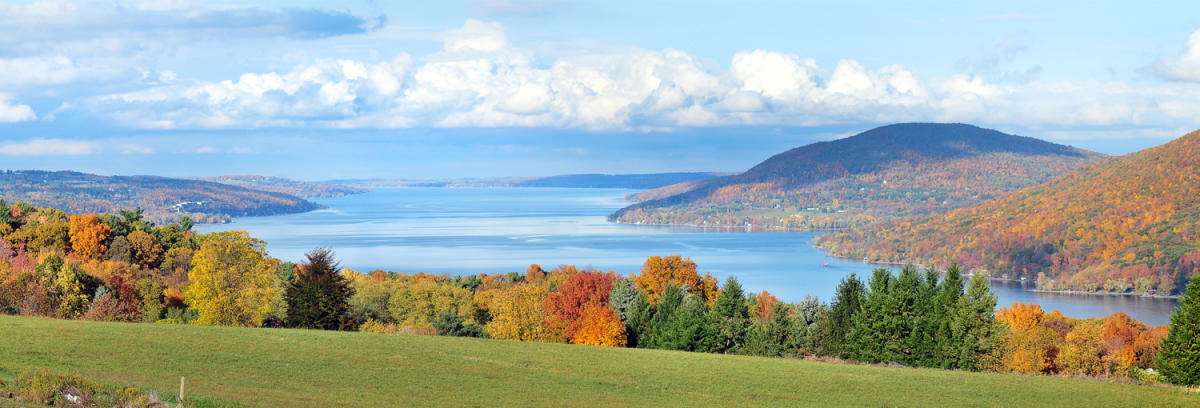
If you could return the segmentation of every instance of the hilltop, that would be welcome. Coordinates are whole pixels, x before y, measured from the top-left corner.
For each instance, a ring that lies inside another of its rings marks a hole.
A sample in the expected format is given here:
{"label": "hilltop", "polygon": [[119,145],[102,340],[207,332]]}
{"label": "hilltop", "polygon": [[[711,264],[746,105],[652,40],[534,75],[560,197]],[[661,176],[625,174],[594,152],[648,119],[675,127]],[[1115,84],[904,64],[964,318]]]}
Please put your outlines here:
{"label": "hilltop", "polygon": [[789,359],[448,337],[284,329],[266,329],[180,325],[109,323],[0,316],[0,379],[31,368],[78,372],[99,381],[124,384],[176,394],[181,376],[186,377],[187,393],[200,406],[277,406],[300,407],[489,406],[556,407],[665,406],[694,407],[717,406],[1074,406],[1105,407],[1146,406],[1169,407],[1194,405],[1196,396],[1177,389],[1082,379],[843,364]]}
{"label": "hilltop", "polygon": [[907,261],[944,265],[952,259],[968,267],[984,269],[992,275],[1013,278],[1036,279],[1040,288],[1131,293],[1177,294],[1191,275],[1200,270],[1200,175],[1200,130],[1168,143],[1087,167],[1046,184],[1031,187],[1002,198],[937,216],[907,220],[828,235],[818,243],[838,255],[882,261]]}
{"label": "hilltop", "polygon": [[629,197],[638,202],[611,215],[610,220],[625,223],[676,224],[704,226],[745,226],[802,229],[842,228],[896,218],[942,212],[999,197],[1019,189],[1047,181],[1084,165],[1104,159],[1103,154],[964,124],[905,123],[879,127],[844,139],[815,143],[777,154],[743,173],[667,186]]}
{"label": "hilltop", "polygon": [[23,170],[19,171],[0,171],[0,198],[10,201],[18,201],[41,207],[57,208],[68,213],[114,213],[139,207],[145,209],[145,218],[151,222],[164,223],[188,215],[198,222],[226,222],[232,217],[286,214],[309,211],[319,208],[317,204],[289,194],[259,190],[208,181],[150,176],[105,176],[69,171],[47,171]]}
{"label": "hilltop", "polygon": [[370,191],[369,189],[338,184],[316,183],[302,181],[278,177],[255,175],[227,175],[214,177],[202,178],[202,180],[243,187],[255,190],[274,192],[307,198],[317,198],[340,197],[348,195],[365,193]]}

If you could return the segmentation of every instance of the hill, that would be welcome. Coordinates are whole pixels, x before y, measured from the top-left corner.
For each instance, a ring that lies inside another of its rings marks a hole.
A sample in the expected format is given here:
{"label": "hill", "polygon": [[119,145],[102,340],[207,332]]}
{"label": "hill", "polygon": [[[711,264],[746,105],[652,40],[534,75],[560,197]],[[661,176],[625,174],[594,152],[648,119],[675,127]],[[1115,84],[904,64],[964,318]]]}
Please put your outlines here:
{"label": "hill", "polygon": [[629,197],[640,202],[612,214],[610,220],[623,223],[679,224],[700,226],[820,229],[856,226],[894,218],[928,214],[963,207],[1047,181],[1106,156],[1089,151],[964,124],[907,123],[884,126],[843,139],[809,144],[774,156],[740,174],[673,185]]}
{"label": "hill", "polygon": [[68,171],[55,172],[27,170],[23,171],[0,171],[0,198],[10,201],[18,201],[41,207],[57,208],[70,213],[115,213],[119,210],[140,207],[146,210],[144,217],[149,221],[163,223],[187,215],[199,222],[227,222],[231,217],[288,214],[319,209],[319,205],[288,194],[258,190],[208,181],[147,176],[104,176]]}
{"label": "hill", "polygon": [[841,364],[785,359],[445,337],[299,330],[108,323],[0,316],[0,378],[31,368],[77,371],[95,379],[174,393],[181,375],[187,378],[187,394],[203,396],[213,406],[231,401],[251,406],[323,407],[330,406],[681,406],[1087,406],[1091,407],[1158,406],[1194,406],[1196,396],[1176,389],[1078,379]]}
{"label": "hill", "polygon": [[706,179],[728,175],[730,173],[698,172],[677,172],[673,173],[628,174],[575,174],[539,177],[507,177],[417,180],[407,179],[336,180],[331,182],[364,187],[447,187],[451,188],[472,187],[502,188],[525,187],[568,188],[602,188],[651,189],[686,182]]}
{"label": "hill", "polygon": [[1200,271],[1200,191],[1200,130],[1168,143],[1084,168],[1051,182],[1022,190],[1009,196],[941,215],[834,234],[821,238],[820,244],[835,254],[875,260],[944,264],[954,259],[968,267],[985,269],[993,275],[1037,280],[1040,289],[1100,291],[1127,293],[1178,293],[1192,274]]}
{"label": "hill", "polygon": [[274,192],[307,198],[330,197],[342,197],[348,195],[365,193],[370,191],[369,189],[337,184],[313,183],[278,177],[255,175],[228,175],[200,179],[202,180],[243,187],[254,190]]}

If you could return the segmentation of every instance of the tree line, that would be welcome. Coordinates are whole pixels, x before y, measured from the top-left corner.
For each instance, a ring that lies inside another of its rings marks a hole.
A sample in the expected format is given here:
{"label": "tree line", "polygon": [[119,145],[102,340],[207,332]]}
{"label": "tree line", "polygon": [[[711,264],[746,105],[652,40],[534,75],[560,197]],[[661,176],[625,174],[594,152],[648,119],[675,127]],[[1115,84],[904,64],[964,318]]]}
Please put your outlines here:
{"label": "tree line", "polygon": [[240,231],[197,234],[187,218],[161,227],[142,220],[137,210],[114,215],[66,215],[60,211],[0,202],[0,313],[78,319],[259,327],[281,327],[458,336],[781,357],[812,357],[960,370],[1131,377],[1187,384],[1200,383],[1200,347],[1189,340],[1200,334],[1200,283],[1191,282],[1170,327],[1151,328],[1120,313],[1104,319],[1073,319],[1028,303],[996,309],[996,299],[981,273],[967,278],[956,265],[942,270],[903,267],[896,273],[880,267],[865,280],[853,274],[842,280],[828,304],[812,296],[790,304],[766,292],[747,293],[734,276],[719,282],[679,255],[648,257],[639,273],[627,276],[564,265],[548,270],[533,264],[523,273],[450,276],[373,271],[365,274],[340,267],[331,249],[314,249],[299,265],[269,257],[264,242]]}

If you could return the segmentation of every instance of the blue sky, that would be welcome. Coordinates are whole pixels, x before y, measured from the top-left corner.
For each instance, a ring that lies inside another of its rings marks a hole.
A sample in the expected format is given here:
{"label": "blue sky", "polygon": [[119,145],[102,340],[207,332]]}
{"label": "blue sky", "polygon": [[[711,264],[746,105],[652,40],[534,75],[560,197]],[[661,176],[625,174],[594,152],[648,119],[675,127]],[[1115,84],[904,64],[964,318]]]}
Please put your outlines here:
{"label": "blue sky", "polygon": [[313,179],[380,177],[420,178],[540,175],[587,172],[738,171],[787,148],[853,134],[881,124],[909,121],[965,122],[1119,155],[1161,143],[1200,127],[1200,18],[1192,3],[1045,2],[850,2],[544,1],[488,0],[455,2],[295,1],[244,3],[170,1],[133,2],[0,2],[0,168],[72,169],[107,174],[155,174],[177,176],[254,173]]}

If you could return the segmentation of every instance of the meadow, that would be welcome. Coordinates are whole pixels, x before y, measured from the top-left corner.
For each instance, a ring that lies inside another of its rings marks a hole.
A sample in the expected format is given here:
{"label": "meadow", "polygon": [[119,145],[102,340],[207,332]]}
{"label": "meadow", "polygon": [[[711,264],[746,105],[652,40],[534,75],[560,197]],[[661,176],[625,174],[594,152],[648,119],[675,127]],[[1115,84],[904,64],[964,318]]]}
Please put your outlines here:
{"label": "meadow", "polygon": [[101,382],[126,384],[169,394],[178,389],[179,376],[187,376],[187,392],[199,406],[280,406],[303,407],[347,406],[380,407],[407,406],[891,406],[1146,406],[1167,407],[1200,405],[1200,395],[1175,388],[1116,383],[1099,380],[890,367],[786,359],[464,338],[307,330],[93,322],[9,316],[0,316],[0,378],[10,379],[25,370],[42,368],[79,373]]}

